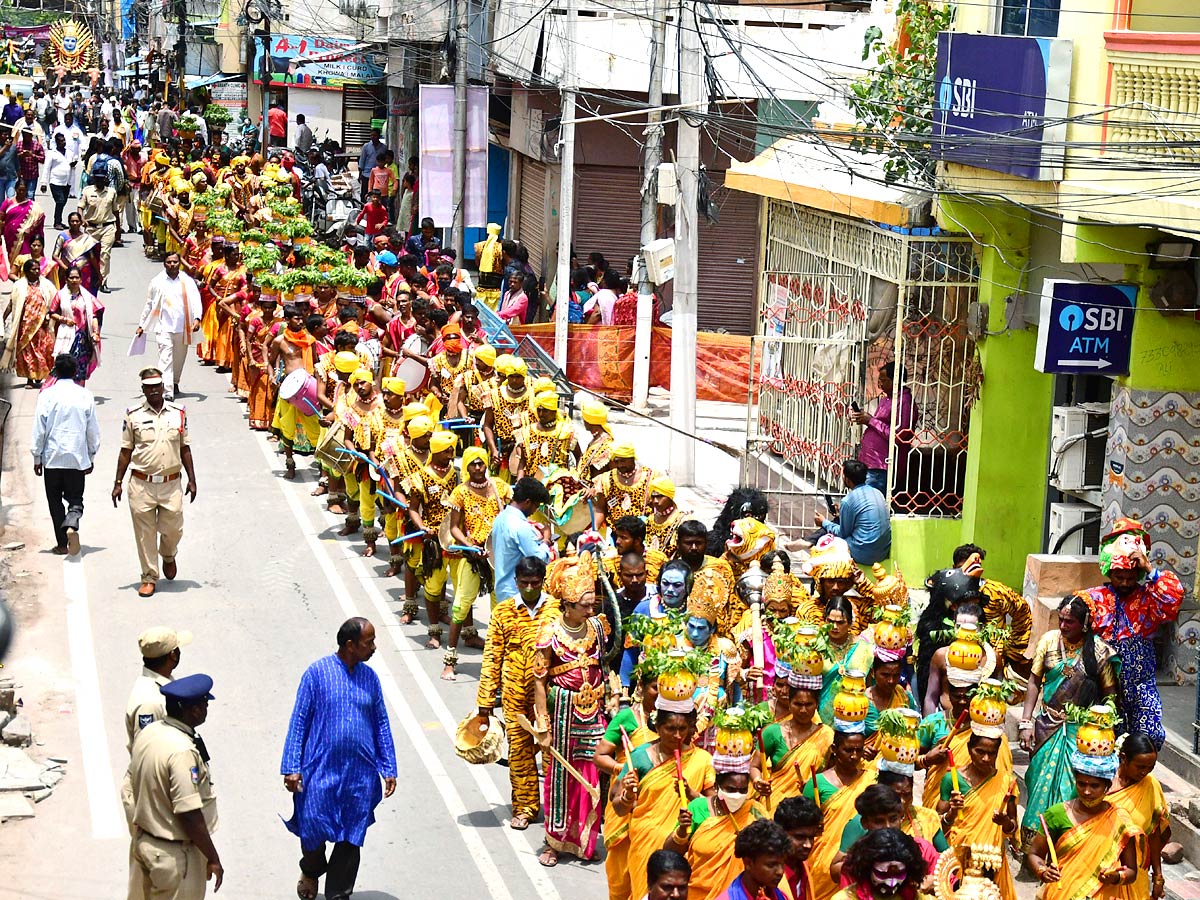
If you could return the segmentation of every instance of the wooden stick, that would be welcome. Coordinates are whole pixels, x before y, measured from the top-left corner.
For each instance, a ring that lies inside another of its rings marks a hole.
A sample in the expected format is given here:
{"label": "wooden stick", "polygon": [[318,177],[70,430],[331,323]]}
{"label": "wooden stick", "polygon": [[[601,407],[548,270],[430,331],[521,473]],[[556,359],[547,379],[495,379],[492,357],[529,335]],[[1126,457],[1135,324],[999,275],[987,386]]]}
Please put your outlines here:
{"label": "wooden stick", "polygon": [[[594,803],[599,803],[600,795],[598,786],[591,783],[575,768],[552,746],[544,747],[564,768],[574,778],[584,787]],[[540,733],[524,714],[518,713],[517,718],[518,725],[536,738]]]}
{"label": "wooden stick", "polygon": [[948,733],[938,744],[939,747],[948,747],[951,738],[956,735],[963,724],[969,713],[969,710],[964,710],[959,716],[954,725]]}
{"label": "wooden stick", "polygon": [[1043,814],[1039,813],[1038,817],[1047,841],[1051,863],[1056,869],[1058,866],[1058,860],[1056,850],[1053,839],[1051,835]]}

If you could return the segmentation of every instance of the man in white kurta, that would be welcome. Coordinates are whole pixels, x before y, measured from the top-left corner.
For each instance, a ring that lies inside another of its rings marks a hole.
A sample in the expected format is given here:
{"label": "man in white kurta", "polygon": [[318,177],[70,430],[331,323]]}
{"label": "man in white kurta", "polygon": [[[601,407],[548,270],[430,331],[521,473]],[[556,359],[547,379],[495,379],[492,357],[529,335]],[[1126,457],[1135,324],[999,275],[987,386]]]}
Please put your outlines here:
{"label": "man in white kurta", "polygon": [[172,374],[172,390],[167,393],[167,399],[172,401],[180,389],[180,379],[193,334],[200,329],[202,308],[199,288],[192,277],[181,271],[181,260],[178,253],[168,253],[163,261],[164,271],[150,281],[146,305],[142,313],[136,335],[153,332],[157,344],[160,372]]}

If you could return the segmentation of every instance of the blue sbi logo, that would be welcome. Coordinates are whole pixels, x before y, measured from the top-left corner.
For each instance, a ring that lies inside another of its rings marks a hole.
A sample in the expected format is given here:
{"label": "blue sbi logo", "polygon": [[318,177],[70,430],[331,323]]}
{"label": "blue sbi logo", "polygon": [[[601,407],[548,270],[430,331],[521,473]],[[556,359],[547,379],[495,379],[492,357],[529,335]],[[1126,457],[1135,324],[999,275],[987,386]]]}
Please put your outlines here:
{"label": "blue sbi logo", "polygon": [[1061,311],[1059,317],[1059,324],[1062,329],[1069,332],[1073,332],[1082,327],[1085,318],[1083,310],[1079,306],[1073,305],[1067,305]]}

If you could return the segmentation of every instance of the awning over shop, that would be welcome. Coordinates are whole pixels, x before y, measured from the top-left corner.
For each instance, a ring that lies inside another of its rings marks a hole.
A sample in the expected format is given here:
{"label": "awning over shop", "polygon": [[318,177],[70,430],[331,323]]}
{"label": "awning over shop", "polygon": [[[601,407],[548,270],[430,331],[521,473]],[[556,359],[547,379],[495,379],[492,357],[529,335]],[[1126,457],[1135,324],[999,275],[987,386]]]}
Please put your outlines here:
{"label": "awning over shop", "polygon": [[725,177],[726,187],[830,212],[895,226],[908,226],[918,223],[922,210],[931,195],[921,191],[885,184],[884,157],[878,154],[859,152],[815,135],[810,138],[782,138],[749,162],[731,162]]}
{"label": "awning over shop", "polygon": [[192,75],[186,76],[185,82],[187,89],[194,89],[210,86],[214,84],[232,80],[243,79],[246,77],[244,73],[231,75],[222,73],[215,73],[208,75]]}

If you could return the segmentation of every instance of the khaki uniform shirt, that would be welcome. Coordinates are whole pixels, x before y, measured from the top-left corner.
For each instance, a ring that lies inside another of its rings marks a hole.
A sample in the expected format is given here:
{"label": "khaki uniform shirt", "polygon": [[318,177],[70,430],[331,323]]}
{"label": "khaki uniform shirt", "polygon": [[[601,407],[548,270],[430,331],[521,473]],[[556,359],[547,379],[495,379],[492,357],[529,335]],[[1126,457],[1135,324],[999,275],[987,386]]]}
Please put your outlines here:
{"label": "khaki uniform shirt", "polygon": [[188,444],[186,413],[182,407],[170,401],[164,401],[163,409],[156,413],[150,406],[146,400],[126,412],[122,430],[121,447],[133,450],[130,468],[152,475],[170,475],[178,472],[182,469],[181,454],[182,448]]}
{"label": "khaki uniform shirt", "polygon": [[79,211],[87,227],[103,227],[116,224],[117,211],[116,192],[114,188],[110,186],[100,190],[94,185],[90,185],[81,192],[79,207]]}
{"label": "khaki uniform shirt", "polygon": [[178,818],[180,814],[201,809],[210,834],[215,831],[217,824],[216,800],[208,765],[204,763],[194,742],[194,730],[171,717],[152,723],[142,730],[134,744],[129,772],[133,803],[133,823],[142,831],[164,840],[185,841],[188,837]]}
{"label": "khaki uniform shirt", "polygon": [[168,676],[164,676],[144,666],[142,673],[135,681],[128,699],[125,720],[127,735],[127,751],[131,751],[134,740],[140,731],[153,722],[166,718],[165,699],[158,688],[174,680]]}

